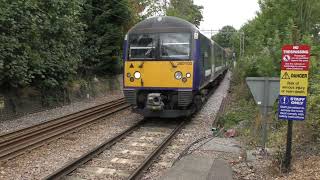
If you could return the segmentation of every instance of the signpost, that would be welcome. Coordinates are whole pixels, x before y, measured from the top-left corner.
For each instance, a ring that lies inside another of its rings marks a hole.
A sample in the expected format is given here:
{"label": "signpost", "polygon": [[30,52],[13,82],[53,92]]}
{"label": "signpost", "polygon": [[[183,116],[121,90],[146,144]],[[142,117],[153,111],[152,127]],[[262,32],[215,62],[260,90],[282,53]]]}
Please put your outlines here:
{"label": "signpost", "polygon": [[280,86],[280,91],[278,113],[278,118],[284,120],[288,120],[287,143],[285,160],[284,161],[285,168],[288,172],[290,168],[291,158],[292,136],[292,130],[293,120],[305,120],[306,108],[306,102],[308,83],[308,74],[310,54],[310,47],[306,45],[285,45],[282,49],[281,73]]}
{"label": "signpost", "polygon": [[254,98],[254,99],[258,106],[262,115],[262,145],[265,150],[267,139],[267,119],[268,113],[272,111],[272,108],[276,99],[278,98],[279,94],[279,78],[271,77],[247,77],[246,80],[247,83]]}

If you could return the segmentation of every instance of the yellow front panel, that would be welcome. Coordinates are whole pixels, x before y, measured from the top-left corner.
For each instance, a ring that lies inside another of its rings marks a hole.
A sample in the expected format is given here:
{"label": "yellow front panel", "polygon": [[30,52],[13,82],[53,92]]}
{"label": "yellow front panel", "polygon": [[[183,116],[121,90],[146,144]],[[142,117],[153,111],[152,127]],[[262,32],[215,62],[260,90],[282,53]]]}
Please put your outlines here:
{"label": "yellow front panel", "polygon": [[[192,88],[193,80],[193,61],[125,61],[124,86],[127,87],[150,87],[171,88]],[[177,80],[173,75],[178,71],[182,72],[183,78]],[[134,78],[134,72],[140,72],[142,76],[138,79]],[[191,74],[191,77],[187,78],[186,77],[187,72]],[[181,80],[185,77],[188,81],[184,82]]]}

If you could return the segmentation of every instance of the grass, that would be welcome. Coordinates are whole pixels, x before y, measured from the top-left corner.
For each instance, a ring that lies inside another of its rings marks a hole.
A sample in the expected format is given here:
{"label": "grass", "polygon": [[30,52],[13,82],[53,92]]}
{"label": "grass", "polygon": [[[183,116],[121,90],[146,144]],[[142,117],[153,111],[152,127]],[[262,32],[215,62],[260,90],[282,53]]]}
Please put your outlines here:
{"label": "grass", "polygon": [[[226,129],[234,128],[241,134],[239,135],[247,137],[254,132],[259,132],[257,131],[252,131],[250,127],[255,126],[255,121],[257,118],[259,113],[258,109],[248,88],[245,82],[241,79],[236,70],[234,70],[230,86],[230,92],[226,102],[227,104],[224,112],[220,115],[218,119],[218,123],[220,127],[224,127]],[[250,139],[251,143],[256,140],[249,138],[244,139]]]}

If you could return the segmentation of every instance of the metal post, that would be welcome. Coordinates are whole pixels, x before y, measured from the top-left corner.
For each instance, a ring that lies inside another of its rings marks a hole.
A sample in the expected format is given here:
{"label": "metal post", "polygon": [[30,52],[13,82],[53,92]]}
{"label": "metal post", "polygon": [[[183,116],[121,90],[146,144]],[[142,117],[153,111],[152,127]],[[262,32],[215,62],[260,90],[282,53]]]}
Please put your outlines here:
{"label": "metal post", "polygon": [[[290,171],[291,161],[292,142],[293,122],[292,120],[288,120],[287,135],[286,154],[285,152],[284,166],[285,166],[284,170],[285,172],[289,172]],[[297,26],[294,26],[293,33],[293,39],[294,45],[298,45],[298,38],[299,38]]]}
{"label": "metal post", "polygon": [[292,133],[293,125],[293,121],[289,120],[288,122],[287,137],[287,141],[285,157],[284,162],[285,169],[284,170],[285,172],[289,172],[290,170],[291,159],[292,143]]}
{"label": "metal post", "polygon": [[262,127],[263,125],[262,130],[262,146],[264,150],[266,148],[267,136],[267,121],[266,123],[267,119],[267,107],[265,106],[263,106],[262,121]]}
{"label": "metal post", "polygon": [[[269,92],[269,88],[264,88],[263,92],[264,92],[263,100],[262,105],[263,106],[262,113],[262,144],[264,150],[266,148],[267,136],[267,125],[268,109]],[[268,78],[265,78],[264,83],[264,87],[268,87],[269,83],[269,82]]]}

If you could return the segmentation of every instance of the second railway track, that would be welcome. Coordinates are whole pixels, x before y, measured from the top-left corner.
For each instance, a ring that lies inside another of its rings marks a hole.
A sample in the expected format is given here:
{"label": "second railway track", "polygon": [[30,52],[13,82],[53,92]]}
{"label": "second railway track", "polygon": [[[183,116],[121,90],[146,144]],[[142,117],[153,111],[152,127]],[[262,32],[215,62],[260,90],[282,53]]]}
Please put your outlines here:
{"label": "second railway track", "polygon": [[93,123],[114,113],[129,107],[125,102],[124,98],[102,104],[74,113],[42,123],[16,131],[6,134],[0,135],[0,161],[4,161],[22,154],[29,150],[30,150],[45,144],[77,129],[86,125]]}
{"label": "second railway track", "polygon": [[172,120],[164,122],[154,121],[155,122],[143,120],[134,126],[127,129],[121,133],[103,143],[91,151],[72,162],[63,167],[47,177],[48,180],[57,179],[139,179],[145,170],[147,170],[152,163],[162,152],[169,144],[170,142],[175,136],[184,126],[187,120],[174,121]]}

